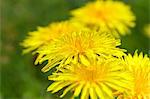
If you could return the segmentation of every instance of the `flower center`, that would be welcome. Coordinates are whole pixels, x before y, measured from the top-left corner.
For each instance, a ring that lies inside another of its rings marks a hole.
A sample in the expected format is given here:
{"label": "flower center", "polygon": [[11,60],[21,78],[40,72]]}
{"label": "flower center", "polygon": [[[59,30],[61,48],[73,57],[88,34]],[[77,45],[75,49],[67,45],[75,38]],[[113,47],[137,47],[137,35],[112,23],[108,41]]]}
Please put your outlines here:
{"label": "flower center", "polygon": [[134,78],[135,76],[135,89],[134,89],[136,93],[136,94],[140,94],[145,93],[145,94],[149,92],[150,92],[149,90],[149,86],[148,83],[149,85],[148,72],[145,71],[147,70],[142,70],[144,71],[136,72],[135,72],[134,76],[135,74]]}
{"label": "flower center", "polygon": [[[95,6],[91,6],[90,10],[92,11],[87,11],[88,14],[92,17],[96,19],[103,20],[103,21],[107,21],[109,16],[113,15],[112,14],[112,11],[109,11],[113,9],[111,8],[107,8],[109,7],[104,6],[104,8],[101,8],[98,6],[99,7]],[[94,7],[94,8],[93,9],[93,7]],[[93,10],[94,9],[96,10]],[[90,12],[90,13],[89,14],[89,12]]]}
{"label": "flower center", "polygon": [[83,41],[85,40],[83,40],[80,38],[76,38],[72,44],[71,45],[71,50],[72,48],[74,52],[77,53],[81,54],[86,53],[84,52],[88,49],[91,49],[93,47],[93,43],[92,40],[88,40],[90,39]]}
{"label": "flower center", "polygon": [[102,80],[105,75],[105,70],[103,69],[98,68],[95,66],[92,66],[88,67],[80,67],[76,70],[75,71],[79,80],[81,81],[92,82],[96,82]]}

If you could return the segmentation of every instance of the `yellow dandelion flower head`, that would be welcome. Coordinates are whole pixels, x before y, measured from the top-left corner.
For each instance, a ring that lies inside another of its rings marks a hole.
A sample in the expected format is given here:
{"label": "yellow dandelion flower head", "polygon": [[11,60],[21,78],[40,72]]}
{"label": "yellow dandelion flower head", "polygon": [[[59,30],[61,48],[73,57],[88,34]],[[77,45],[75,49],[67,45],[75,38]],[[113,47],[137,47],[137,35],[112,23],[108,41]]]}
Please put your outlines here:
{"label": "yellow dandelion flower head", "polygon": [[85,65],[77,63],[78,64],[73,64],[65,66],[66,67],[59,70],[59,71],[54,73],[48,77],[48,79],[54,81],[47,89],[47,91],[52,91],[50,92],[55,93],[59,91],[64,88],[65,88],[62,95],[59,97],[63,97],[68,91],[73,91],[73,97],[81,96],[81,99],[89,99],[114,99],[113,92],[117,90],[122,91],[125,89],[130,89],[130,86],[128,86],[130,79],[127,72],[125,72],[123,66],[120,66],[120,62],[117,60],[112,58],[110,59],[98,59],[91,60],[89,65]]}
{"label": "yellow dandelion flower head", "polygon": [[137,50],[133,56],[130,53],[129,55],[125,57],[125,64],[127,65],[125,65],[128,69],[131,74],[130,76],[133,78],[133,81],[132,81],[134,85],[133,89],[131,90],[133,91],[127,91],[127,96],[123,97],[126,99],[126,98],[129,99],[150,99],[150,58],[146,55],[144,56],[142,52],[138,55]]}
{"label": "yellow dandelion flower head", "polygon": [[150,24],[149,24],[144,27],[144,31],[145,35],[148,35],[146,36],[150,38]]}
{"label": "yellow dandelion flower head", "polygon": [[52,68],[52,67],[57,65],[60,64],[68,64],[72,62],[80,62],[86,64],[89,57],[94,56],[104,56],[102,57],[113,56],[120,57],[125,54],[124,53],[125,50],[116,47],[120,45],[120,41],[119,39],[115,39],[111,34],[102,32],[84,31],[80,31],[82,32],[74,32],[57,39],[52,43],[43,47],[36,52],[40,54],[39,55],[36,60],[34,64],[41,63],[46,60],[48,60],[48,64],[43,68],[44,73],[45,72]]}
{"label": "yellow dandelion flower head", "polygon": [[78,24],[78,23],[71,21],[63,21],[61,22],[56,22],[52,23],[49,25],[45,27],[38,27],[38,30],[37,31],[29,32],[29,35],[27,37],[21,44],[25,49],[23,53],[25,53],[35,50],[44,45],[51,42],[52,41],[58,37],[59,37],[63,35],[71,32],[80,30],[81,29],[81,25]]}
{"label": "yellow dandelion flower head", "polygon": [[116,36],[117,36],[119,32],[122,35],[126,35],[124,34],[129,33],[129,27],[134,27],[135,25],[134,20],[135,22],[135,17],[132,12],[129,6],[125,4],[124,3],[119,1],[114,1],[108,0],[106,1],[100,0],[98,1],[97,1],[89,3],[82,7],[74,10],[71,12],[73,16],[73,19],[80,21],[81,23],[86,24],[90,26],[97,26],[101,28],[102,29],[107,30],[114,31],[116,32],[111,32]]}

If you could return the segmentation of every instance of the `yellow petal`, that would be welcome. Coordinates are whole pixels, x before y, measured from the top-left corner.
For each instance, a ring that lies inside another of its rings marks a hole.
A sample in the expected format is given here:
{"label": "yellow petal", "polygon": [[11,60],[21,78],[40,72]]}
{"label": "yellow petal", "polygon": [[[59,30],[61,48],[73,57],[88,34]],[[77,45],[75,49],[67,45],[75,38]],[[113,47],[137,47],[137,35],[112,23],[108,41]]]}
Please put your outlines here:
{"label": "yellow petal", "polygon": [[89,84],[86,84],[83,88],[81,96],[81,99],[86,99],[86,96],[88,92],[89,86]]}
{"label": "yellow petal", "polygon": [[89,66],[90,64],[87,58],[83,55],[79,55],[81,63],[82,63],[86,66]]}
{"label": "yellow petal", "polygon": [[97,99],[96,92],[95,94],[95,89],[91,86],[89,90],[90,95],[91,99]]}
{"label": "yellow petal", "polygon": [[79,84],[75,90],[74,95],[76,97],[79,95],[83,87],[84,84],[86,84],[82,82],[80,83]]}
{"label": "yellow petal", "polygon": [[77,86],[78,83],[75,83],[71,85],[64,90],[62,95],[60,96],[61,98],[65,96],[63,95],[66,95],[66,93],[76,86]]}

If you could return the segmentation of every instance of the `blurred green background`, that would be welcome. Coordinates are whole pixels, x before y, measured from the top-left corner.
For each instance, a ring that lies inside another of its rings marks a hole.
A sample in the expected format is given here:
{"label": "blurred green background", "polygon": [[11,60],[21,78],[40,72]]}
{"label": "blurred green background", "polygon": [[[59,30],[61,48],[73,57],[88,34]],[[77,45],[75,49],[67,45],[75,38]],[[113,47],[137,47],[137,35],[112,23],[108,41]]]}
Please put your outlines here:
{"label": "blurred green background", "polygon": [[[37,30],[36,29],[37,26],[45,26],[54,21],[64,20],[69,18],[69,11],[73,9],[81,6],[90,0],[0,0],[1,16],[1,39],[0,50],[1,48],[0,63],[1,82],[0,85],[0,99],[59,99],[57,94],[52,95],[52,94],[46,91],[46,89],[50,83],[47,79],[47,74],[42,73],[40,70],[43,66],[34,66],[33,62],[35,58],[30,54],[22,55],[22,48],[19,44],[25,37],[29,31]],[[128,52],[133,53],[137,49],[144,52],[144,53],[148,54],[149,48],[149,38],[144,35],[143,31],[143,27],[150,22],[149,14],[150,8],[149,9],[150,4],[149,0],[121,0],[130,5],[137,18],[136,23],[136,27],[132,29],[132,34],[122,37],[122,43],[121,48],[124,48],[128,50]],[[66,94],[68,95],[63,99],[69,99],[70,94]]]}

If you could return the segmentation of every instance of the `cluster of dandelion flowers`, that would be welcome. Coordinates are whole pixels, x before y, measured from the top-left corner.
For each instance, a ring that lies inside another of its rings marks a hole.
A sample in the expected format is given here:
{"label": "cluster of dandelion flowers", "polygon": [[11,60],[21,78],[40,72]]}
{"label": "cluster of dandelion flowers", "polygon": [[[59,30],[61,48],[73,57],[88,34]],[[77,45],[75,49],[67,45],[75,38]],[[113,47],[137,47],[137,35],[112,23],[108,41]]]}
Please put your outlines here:
{"label": "cluster of dandelion flowers", "polygon": [[54,73],[48,77],[48,79],[54,81],[47,89],[47,91],[52,91],[50,92],[55,93],[59,91],[64,88],[65,88],[62,95],[59,97],[63,97],[68,91],[73,91],[73,97],[78,97],[79,95],[81,99],[89,99],[107,99],[114,99],[114,95],[112,94],[116,91],[118,91],[123,92],[125,88],[126,89],[130,90],[130,86],[127,85],[131,83],[129,83],[131,79],[129,78],[128,73],[124,71],[124,67],[122,66],[121,68],[120,64],[122,64],[117,60],[112,58],[105,60],[107,59],[103,59],[97,58],[99,59],[96,59],[89,61],[89,65],[85,65],[77,63],[78,64],[72,64],[60,69],[59,71]]}
{"label": "cluster of dandelion flowers", "polygon": [[47,71],[54,67],[54,66],[64,64],[68,64],[71,62],[77,63],[78,62],[85,64],[87,64],[88,58],[92,56],[104,56],[102,57],[113,56],[120,57],[124,55],[124,51],[126,50],[118,48],[119,45],[121,44],[119,39],[114,38],[110,33],[99,32],[89,31],[82,31],[80,32],[75,32],[65,35],[58,39],[55,39],[52,43],[45,46],[44,46],[38,50],[37,51],[38,55],[39,54],[35,62],[35,64],[41,63],[44,61],[48,60],[48,64],[41,70],[45,72]]}
{"label": "cluster of dandelion flowers", "polygon": [[150,59],[147,55],[143,56],[143,53],[138,54],[136,51],[134,55],[133,56],[133,58],[131,54],[125,57],[124,63],[125,61],[125,66],[127,67],[129,72],[132,74],[129,76],[133,78],[132,82],[133,84],[133,89],[130,91],[127,90],[124,94],[119,96],[120,99],[150,99]]}
{"label": "cluster of dandelion flowers", "polygon": [[[126,50],[119,48],[121,44],[120,38],[117,37],[120,35],[124,35],[130,32],[129,28],[135,27],[135,17],[131,10],[129,6],[120,1],[106,0],[98,0],[94,2],[91,2],[80,8],[71,11],[72,16],[70,20],[59,22],[54,22],[49,25],[45,27],[38,27],[37,31],[29,32],[29,35],[27,37],[21,44],[24,48],[23,53],[32,52],[37,55],[34,65],[43,63],[44,67],[42,69],[43,72],[47,72],[51,69],[55,67],[55,68],[51,75],[48,76],[48,79],[52,81],[52,84],[46,90],[55,93],[62,91],[61,98],[65,96],[69,91],[73,92],[73,97],[78,97],[82,99],[112,99],[116,98],[121,99],[150,99],[150,60],[147,55],[143,56],[141,52],[139,56],[136,51],[134,56],[125,54]],[[146,28],[145,31],[149,31]]]}
{"label": "cluster of dandelion flowers", "polygon": [[99,1],[97,1],[89,3],[82,7],[74,10],[71,12],[73,16],[73,20],[74,19],[81,22],[81,23],[85,24],[89,26],[97,26],[101,29],[105,29],[104,28],[107,30],[114,31],[116,32],[111,32],[117,37],[119,32],[121,35],[126,35],[124,34],[129,33],[129,27],[134,27],[135,25],[134,20],[135,22],[135,17],[131,11],[130,7],[122,2],[118,1],[113,1],[109,0],[105,1],[101,0]]}
{"label": "cluster of dandelion flowers", "polygon": [[25,53],[33,51],[41,47],[46,44],[48,44],[52,41],[58,37],[62,36],[63,35],[74,31],[78,31],[84,27],[80,25],[75,22],[69,21],[63,21],[61,22],[56,22],[52,23],[49,25],[45,27],[38,27],[38,30],[37,31],[29,32],[29,33],[28,37],[20,44],[25,48],[23,52],[24,53]]}

